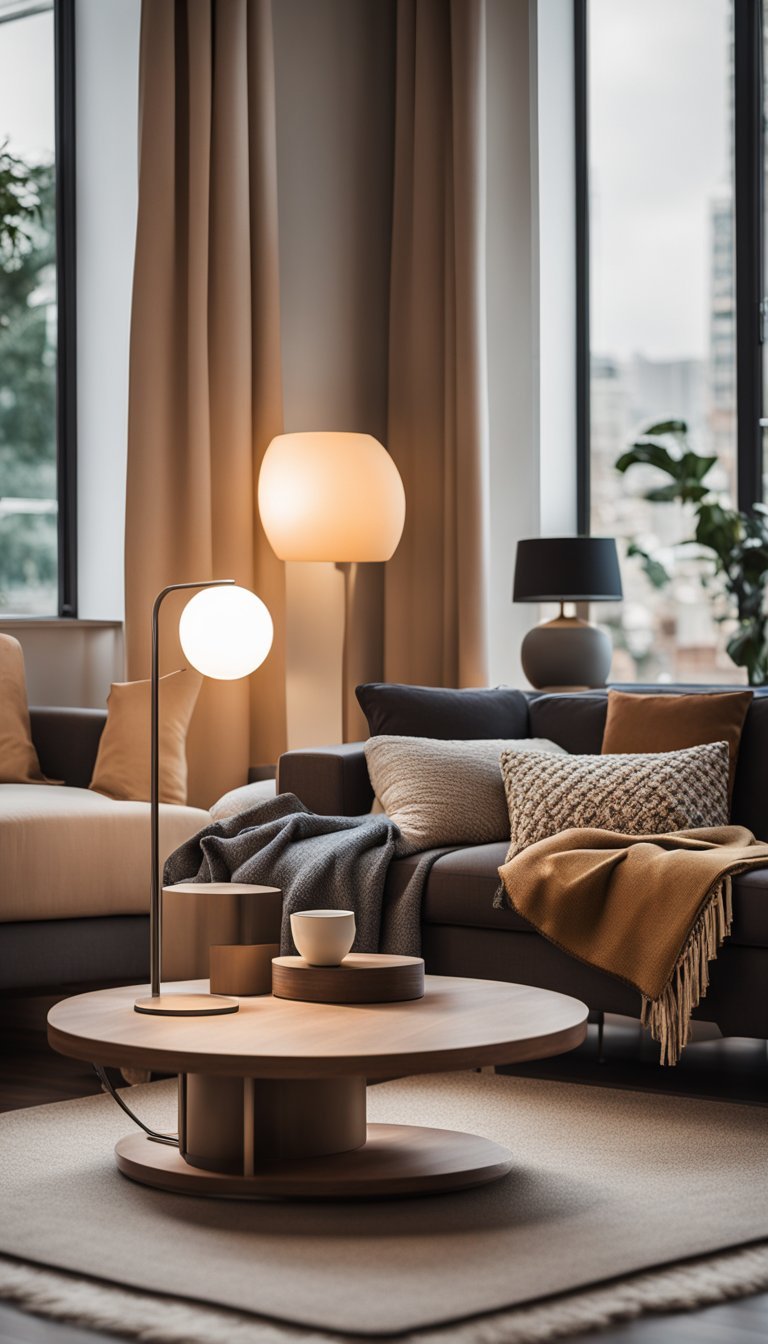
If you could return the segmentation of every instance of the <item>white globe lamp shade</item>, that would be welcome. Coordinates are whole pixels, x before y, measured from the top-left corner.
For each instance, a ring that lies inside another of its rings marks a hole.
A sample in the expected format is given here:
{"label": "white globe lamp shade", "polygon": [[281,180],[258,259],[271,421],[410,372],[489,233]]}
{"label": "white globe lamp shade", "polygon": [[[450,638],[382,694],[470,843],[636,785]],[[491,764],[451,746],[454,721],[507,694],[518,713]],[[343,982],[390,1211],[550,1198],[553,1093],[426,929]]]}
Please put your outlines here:
{"label": "white globe lamp shade", "polygon": [[273,623],[267,608],[258,596],[244,588],[234,585],[204,589],[191,598],[182,611],[179,623],[179,637],[182,649],[189,663],[205,676],[220,680],[235,680],[248,675],[264,662],[270,650],[273,639]]}
{"label": "white globe lamp shade", "polygon": [[279,435],[271,441],[264,456],[258,483],[258,506],[266,535],[278,559],[294,561],[330,561],[339,563],[389,560],[399,543],[405,520],[405,493],[397,467],[385,448],[369,434],[313,431]]}

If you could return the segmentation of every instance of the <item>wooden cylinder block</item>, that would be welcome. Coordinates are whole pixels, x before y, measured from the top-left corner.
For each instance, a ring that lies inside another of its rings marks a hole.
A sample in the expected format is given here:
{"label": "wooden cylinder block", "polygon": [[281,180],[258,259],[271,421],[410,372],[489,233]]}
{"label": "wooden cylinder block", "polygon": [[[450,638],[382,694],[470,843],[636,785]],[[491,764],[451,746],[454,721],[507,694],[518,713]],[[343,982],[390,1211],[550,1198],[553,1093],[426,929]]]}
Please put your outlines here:
{"label": "wooden cylinder block", "polygon": [[280,954],[280,943],[210,946],[210,979],[211,993],[246,997],[271,993],[272,971],[272,960]]}
{"label": "wooden cylinder block", "polygon": [[181,1157],[190,1165],[204,1170],[251,1175],[254,1169],[274,1160],[322,1156],[362,1148],[366,1140],[366,1105],[365,1078],[357,1076],[314,1080],[269,1080],[196,1074],[186,1074],[179,1078],[179,1128]]}

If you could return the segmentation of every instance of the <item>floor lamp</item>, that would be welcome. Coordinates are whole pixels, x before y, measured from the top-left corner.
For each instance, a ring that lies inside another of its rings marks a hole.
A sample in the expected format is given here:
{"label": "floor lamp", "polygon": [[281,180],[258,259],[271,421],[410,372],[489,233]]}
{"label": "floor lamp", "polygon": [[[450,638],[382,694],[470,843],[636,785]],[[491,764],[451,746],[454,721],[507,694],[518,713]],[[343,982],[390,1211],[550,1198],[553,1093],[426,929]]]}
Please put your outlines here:
{"label": "floor lamp", "polygon": [[274,637],[272,620],[264,603],[252,592],[236,585],[233,579],[168,585],[160,592],[154,602],[152,616],[150,809],[151,821],[150,958],[151,994],[135,1000],[136,1012],[159,1015],[196,1016],[234,1012],[240,1007],[236,999],[210,994],[161,993],[162,943],[162,924],[159,843],[159,615],[162,602],[169,593],[189,589],[199,590],[184,607],[179,622],[179,639],[187,661],[203,675],[220,680],[236,680],[250,674],[266,659]]}
{"label": "floor lamp", "polygon": [[405,493],[398,469],[385,448],[370,435],[350,432],[310,431],[279,435],[271,441],[264,456],[258,483],[258,505],[266,536],[279,560],[334,563],[343,570],[345,585],[345,646],[342,656],[342,713],[345,740],[347,735],[346,643],[349,623],[351,564],[359,562],[380,562],[390,559],[401,539],[405,518]]}

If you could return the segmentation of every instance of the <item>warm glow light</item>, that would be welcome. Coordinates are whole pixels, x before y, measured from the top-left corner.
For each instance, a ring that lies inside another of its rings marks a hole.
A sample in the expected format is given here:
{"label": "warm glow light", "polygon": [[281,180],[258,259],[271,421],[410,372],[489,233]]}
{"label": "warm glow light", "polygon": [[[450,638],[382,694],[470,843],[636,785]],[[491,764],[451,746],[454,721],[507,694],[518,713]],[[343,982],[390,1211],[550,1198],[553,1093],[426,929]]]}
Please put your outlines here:
{"label": "warm glow light", "polygon": [[254,593],[238,585],[204,589],[191,598],[182,611],[179,623],[179,638],[184,653],[190,664],[205,676],[222,680],[239,679],[251,673],[266,659],[273,641],[273,623],[267,607]]}
{"label": "warm glow light", "polygon": [[405,521],[405,495],[400,475],[391,457],[377,440],[367,434],[332,432],[301,432],[274,437],[264,456],[258,484],[259,509],[266,535],[277,556],[283,560],[348,562],[389,560],[399,542]]}

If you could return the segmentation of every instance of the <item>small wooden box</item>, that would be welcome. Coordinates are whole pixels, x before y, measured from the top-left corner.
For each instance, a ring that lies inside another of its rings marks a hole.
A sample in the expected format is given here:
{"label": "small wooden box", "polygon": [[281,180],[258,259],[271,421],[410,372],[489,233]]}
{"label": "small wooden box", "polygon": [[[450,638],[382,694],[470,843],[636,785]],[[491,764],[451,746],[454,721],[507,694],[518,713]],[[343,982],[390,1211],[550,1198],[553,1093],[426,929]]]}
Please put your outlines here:
{"label": "small wooden box", "polygon": [[239,997],[246,997],[270,994],[272,985],[272,960],[280,954],[280,944],[238,945],[212,945],[209,950],[210,958],[210,993]]}

